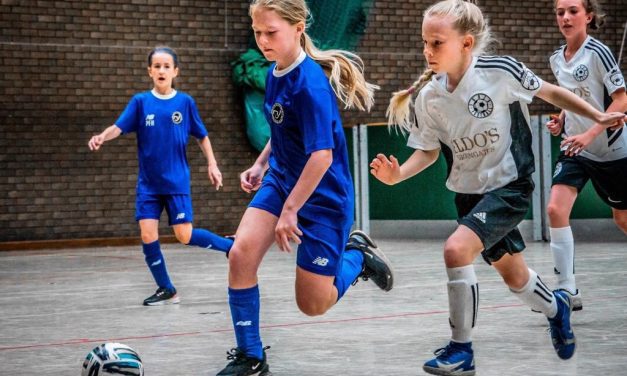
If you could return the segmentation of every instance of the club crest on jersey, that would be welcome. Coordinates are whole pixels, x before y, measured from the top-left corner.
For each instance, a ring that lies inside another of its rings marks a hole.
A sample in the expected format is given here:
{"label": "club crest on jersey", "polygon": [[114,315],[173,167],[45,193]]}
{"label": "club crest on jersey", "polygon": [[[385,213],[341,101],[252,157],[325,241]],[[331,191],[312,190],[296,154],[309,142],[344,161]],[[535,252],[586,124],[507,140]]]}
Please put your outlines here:
{"label": "club crest on jersey", "polygon": [[474,117],[479,118],[485,118],[489,116],[493,111],[494,105],[492,99],[488,95],[481,93],[477,93],[471,97],[468,103],[468,108],[470,112]]}
{"label": "club crest on jersey", "polygon": [[172,114],[172,119],[173,123],[178,125],[179,124],[182,122],[183,118],[182,114],[178,111],[177,111]]}
{"label": "club crest on jersey", "polygon": [[589,70],[586,66],[582,64],[577,67],[573,72],[573,77],[579,82],[583,81],[587,78],[589,74]]}
{"label": "club crest on jersey", "polygon": [[279,124],[283,123],[284,116],[284,112],[283,108],[281,104],[277,102],[273,106],[271,112],[272,119],[274,123]]}
{"label": "club crest on jersey", "polygon": [[614,86],[623,86],[624,84],[624,79],[620,71],[617,71],[611,75],[610,80]]}
{"label": "club crest on jersey", "polygon": [[530,70],[526,69],[523,74],[522,77],[521,83],[524,88],[528,90],[534,90],[538,89],[540,85],[540,81],[538,77]]}

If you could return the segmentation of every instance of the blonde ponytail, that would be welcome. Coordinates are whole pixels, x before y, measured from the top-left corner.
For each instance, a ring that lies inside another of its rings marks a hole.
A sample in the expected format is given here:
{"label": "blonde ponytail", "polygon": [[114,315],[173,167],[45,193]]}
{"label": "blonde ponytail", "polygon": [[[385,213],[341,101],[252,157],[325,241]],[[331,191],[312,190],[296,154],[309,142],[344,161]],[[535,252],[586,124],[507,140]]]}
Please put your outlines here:
{"label": "blonde ponytail", "polygon": [[406,133],[410,131],[412,126],[411,105],[412,94],[417,93],[430,81],[435,72],[430,69],[426,69],[416,82],[414,82],[409,88],[395,92],[390,100],[386,113],[388,120],[388,128],[396,126],[402,133]]}
{"label": "blonde ponytail", "polygon": [[338,98],[345,106],[345,108],[356,108],[360,110],[370,110],[374,103],[374,91],[379,88],[377,85],[371,84],[366,81],[363,73],[364,67],[362,59],[357,55],[347,51],[341,50],[321,50],[316,47],[311,39],[304,31],[301,38],[301,45],[305,52],[322,67],[329,79],[330,84],[335,94]]}

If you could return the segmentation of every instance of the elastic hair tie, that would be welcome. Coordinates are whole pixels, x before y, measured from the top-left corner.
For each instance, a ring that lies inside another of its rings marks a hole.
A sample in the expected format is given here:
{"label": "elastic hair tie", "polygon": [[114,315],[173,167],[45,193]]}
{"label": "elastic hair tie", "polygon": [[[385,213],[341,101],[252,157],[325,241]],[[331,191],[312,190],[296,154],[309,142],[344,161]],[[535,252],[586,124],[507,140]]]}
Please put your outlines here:
{"label": "elastic hair tie", "polygon": [[417,89],[413,86],[411,86],[411,87],[407,89],[407,93],[409,94],[413,94],[416,90]]}

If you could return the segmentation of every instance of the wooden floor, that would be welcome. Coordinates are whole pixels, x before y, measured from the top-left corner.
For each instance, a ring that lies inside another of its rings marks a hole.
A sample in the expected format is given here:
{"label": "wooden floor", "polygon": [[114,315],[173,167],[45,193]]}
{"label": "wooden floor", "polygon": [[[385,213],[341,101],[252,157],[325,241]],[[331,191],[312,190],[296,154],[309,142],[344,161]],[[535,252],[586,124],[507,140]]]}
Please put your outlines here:
{"label": "wooden floor", "polygon": [[[145,307],[140,304],[155,288],[138,246],[0,252],[0,375],[20,376],[47,375],[54,376],[79,375],[83,358],[95,346],[104,342],[121,342],[133,347],[142,356],[147,376],[214,375],[227,363],[225,352],[235,345],[227,299],[227,260],[221,253],[171,244],[163,246],[171,275],[182,299],[180,306]],[[370,282],[358,282],[326,316],[310,318],[300,313],[295,305],[293,289],[295,257],[274,249],[269,252],[259,273],[262,298],[262,339],[273,348],[268,351],[269,363],[275,376],[312,375],[423,375],[422,364],[449,339],[446,276],[441,256],[442,240],[395,239],[376,239],[395,265],[396,285],[390,293],[383,293]],[[627,242],[581,242],[577,243],[577,278],[583,297],[584,311],[572,313],[578,347],[574,358],[568,361],[559,360],[552,349],[545,317],[529,310],[510,293],[494,270],[478,259],[475,264],[481,290],[481,306],[473,344],[476,354],[477,375],[627,375]],[[555,280],[548,243],[529,241],[525,256],[528,263],[551,286]]]}

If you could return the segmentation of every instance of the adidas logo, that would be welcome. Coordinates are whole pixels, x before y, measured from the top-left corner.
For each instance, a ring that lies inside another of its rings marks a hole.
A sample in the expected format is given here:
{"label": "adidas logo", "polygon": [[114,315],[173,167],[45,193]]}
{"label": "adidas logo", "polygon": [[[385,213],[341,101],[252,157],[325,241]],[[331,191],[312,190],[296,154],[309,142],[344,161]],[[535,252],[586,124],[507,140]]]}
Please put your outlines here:
{"label": "adidas logo", "polygon": [[486,213],[484,212],[480,212],[473,214],[473,216],[478,219],[483,223],[485,224],[486,222]]}
{"label": "adidas logo", "polygon": [[312,263],[323,267],[327,265],[329,260],[327,258],[323,258],[319,256],[317,257],[312,262]]}

